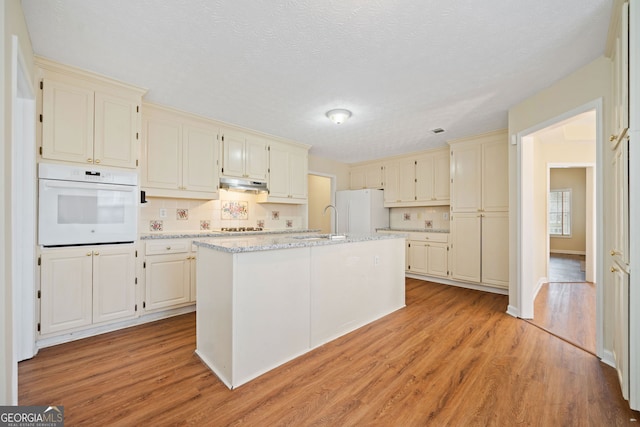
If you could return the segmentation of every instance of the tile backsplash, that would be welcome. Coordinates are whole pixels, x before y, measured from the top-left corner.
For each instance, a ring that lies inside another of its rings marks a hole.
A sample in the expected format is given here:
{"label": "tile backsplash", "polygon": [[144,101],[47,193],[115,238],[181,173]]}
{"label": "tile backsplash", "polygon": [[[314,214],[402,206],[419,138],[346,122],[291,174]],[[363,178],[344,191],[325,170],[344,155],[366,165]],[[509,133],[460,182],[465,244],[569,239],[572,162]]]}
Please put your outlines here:
{"label": "tile backsplash", "polygon": [[396,229],[432,229],[449,230],[450,226],[449,216],[450,214],[450,206],[419,207],[406,207],[404,208],[398,207],[390,209],[390,227]]}
{"label": "tile backsplash", "polygon": [[[224,227],[261,227],[269,229],[305,228],[306,209],[307,205],[261,204],[255,202],[255,196],[236,192],[228,192],[221,189],[219,200],[202,200],[147,197],[148,203],[141,205],[139,219],[139,229],[141,233],[158,232],[173,232],[214,230]],[[230,217],[227,208],[231,205],[246,206],[247,215],[231,215],[232,219],[221,219]],[[227,210],[223,214],[223,205]],[[226,202],[240,202],[235,204]]]}

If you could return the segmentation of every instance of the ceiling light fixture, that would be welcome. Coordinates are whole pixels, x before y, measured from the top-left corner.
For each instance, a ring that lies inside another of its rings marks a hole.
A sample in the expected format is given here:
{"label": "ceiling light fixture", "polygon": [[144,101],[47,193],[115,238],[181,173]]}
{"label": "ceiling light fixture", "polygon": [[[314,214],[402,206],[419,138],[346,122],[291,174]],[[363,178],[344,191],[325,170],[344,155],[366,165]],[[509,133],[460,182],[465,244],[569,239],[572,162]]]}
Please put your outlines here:
{"label": "ceiling light fixture", "polygon": [[344,122],[349,118],[350,118],[352,114],[349,110],[343,109],[334,109],[327,112],[326,116],[336,124],[340,124]]}

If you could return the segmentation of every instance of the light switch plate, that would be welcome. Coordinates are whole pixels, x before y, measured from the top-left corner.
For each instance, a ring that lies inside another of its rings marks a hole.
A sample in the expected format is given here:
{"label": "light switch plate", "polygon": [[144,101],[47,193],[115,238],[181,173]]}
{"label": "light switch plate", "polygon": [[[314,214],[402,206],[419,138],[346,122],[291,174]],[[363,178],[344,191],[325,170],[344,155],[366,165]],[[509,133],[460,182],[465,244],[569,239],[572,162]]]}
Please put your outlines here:
{"label": "light switch plate", "polygon": [[160,218],[166,218],[167,216],[167,210],[165,208],[161,208],[160,210],[159,208],[159,214]]}

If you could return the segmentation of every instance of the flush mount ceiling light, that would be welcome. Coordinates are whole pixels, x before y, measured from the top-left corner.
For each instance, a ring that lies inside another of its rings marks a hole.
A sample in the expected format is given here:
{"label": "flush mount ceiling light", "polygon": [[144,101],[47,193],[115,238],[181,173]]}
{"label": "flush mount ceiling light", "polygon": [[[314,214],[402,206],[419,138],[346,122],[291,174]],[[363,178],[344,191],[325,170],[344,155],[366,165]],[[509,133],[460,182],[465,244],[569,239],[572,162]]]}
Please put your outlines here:
{"label": "flush mount ceiling light", "polygon": [[336,124],[340,124],[346,121],[352,114],[349,110],[343,109],[334,109],[327,112],[326,116]]}

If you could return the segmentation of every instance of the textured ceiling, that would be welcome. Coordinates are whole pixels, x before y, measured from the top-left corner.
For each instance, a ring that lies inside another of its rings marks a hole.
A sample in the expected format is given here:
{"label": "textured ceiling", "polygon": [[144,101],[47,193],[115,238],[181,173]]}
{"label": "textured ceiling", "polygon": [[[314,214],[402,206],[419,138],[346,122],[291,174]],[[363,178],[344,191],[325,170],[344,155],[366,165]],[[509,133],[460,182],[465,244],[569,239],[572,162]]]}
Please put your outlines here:
{"label": "textured ceiling", "polygon": [[[612,2],[608,0],[428,0],[414,1],[374,0],[237,0],[21,0],[36,54],[150,89],[146,100],[312,145],[311,154],[350,163],[443,146],[446,140],[507,127],[507,109],[603,54]],[[324,114],[332,108],[347,108],[353,112],[352,118],[340,126],[329,121]],[[442,127],[446,132],[435,136],[429,130]]]}

